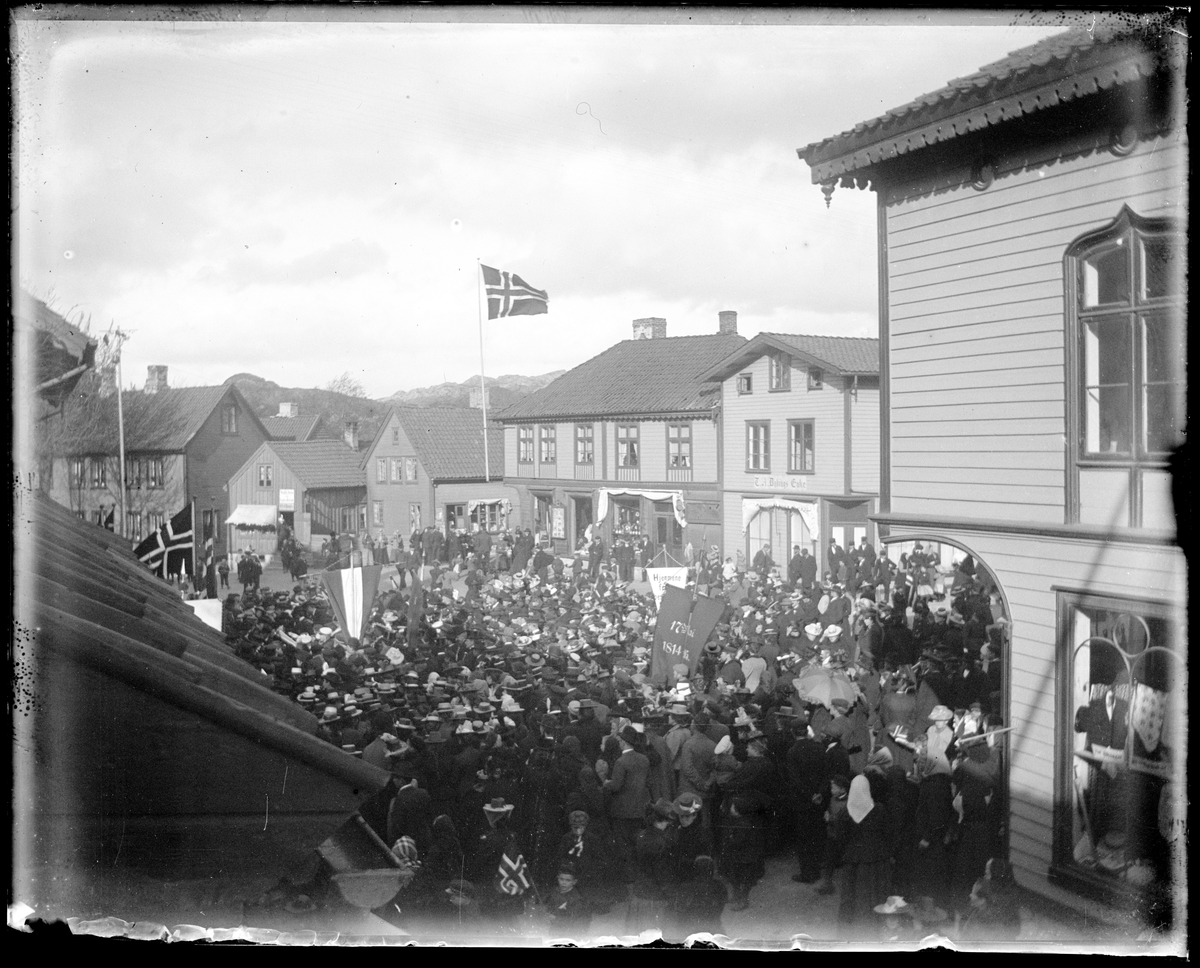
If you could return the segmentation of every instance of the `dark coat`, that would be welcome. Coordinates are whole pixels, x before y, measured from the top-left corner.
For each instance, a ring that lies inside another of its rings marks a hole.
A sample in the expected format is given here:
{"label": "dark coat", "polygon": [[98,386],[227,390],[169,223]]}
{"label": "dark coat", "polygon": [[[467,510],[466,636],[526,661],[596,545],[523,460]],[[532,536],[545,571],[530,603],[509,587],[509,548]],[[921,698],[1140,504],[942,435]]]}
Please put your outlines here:
{"label": "dark coat", "polygon": [[648,789],[649,761],[645,755],[634,750],[630,750],[621,754],[613,768],[611,777],[605,782],[605,789],[610,793],[609,816],[615,819],[641,819],[650,801]]}

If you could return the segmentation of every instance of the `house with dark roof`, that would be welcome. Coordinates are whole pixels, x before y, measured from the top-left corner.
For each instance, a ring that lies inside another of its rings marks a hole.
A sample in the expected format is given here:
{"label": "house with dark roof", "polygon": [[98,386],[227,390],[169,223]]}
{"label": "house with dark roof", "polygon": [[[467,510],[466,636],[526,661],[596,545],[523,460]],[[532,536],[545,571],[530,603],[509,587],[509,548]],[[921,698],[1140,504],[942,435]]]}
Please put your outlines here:
{"label": "house with dark roof", "polygon": [[294,402],[280,402],[278,415],[261,418],[272,440],[288,440],[301,441],[317,439],[336,439],[336,434],[328,430],[320,414],[301,415],[298,404]]}
{"label": "house with dark roof", "polygon": [[879,474],[879,368],[877,339],[810,335],[761,333],[712,366],[703,377],[721,388],[723,526],[725,555],[743,555],[747,567],[765,545],[784,574],[795,547],[808,548],[823,573],[831,540],[848,551],[863,537],[875,538],[868,518],[876,509]]}
{"label": "house with dark roof", "polygon": [[697,549],[721,542],[719,423],[720,387],[704,381],[704,373],[747,342],[737,334],[736,312],[721,312],[718,331],[709,335],[666,337],[666,320],[656,317],[633,320],[633,336],[573,369],[496,416],[504,426],[504,478],[519,493],[522,519],[561,553],[577,549],[590,525],[598,524],[609,549],[615,538],[650,541],[657,564],[681,562],[687,543]]}
{"label": "house with dark roof", "polygon": [[[167,366],[150,366],[143,390],[122,392],[125,459],[124,517],[121,521],[121,469],[116,395],[97,392],[94,387],[72,396],[61,413],[44,421],[40,431],[56,438],[49,480],[43,479],[43,489],[56,501],[85,519],[121,533],[134,546],[190,503],[194,503],[199,537],[212,534],[216,557],[227,553],[224,524],[230,508],[226,487],[231,474],[268,436],[252,408],[234,385],[171,388],[167,383]],[[103,376],[92,372],[83,379],[99,381]]]}
{"label": "house with dark roof", "polygon": [[504,482],[504,443],[502,426],[489,421],[485,450],[483,417],[480,409],[395,407],[388,412],[376,437],[363,455],[368,511],[367,528],[375,539],[402,536],[406,547],[412,532],[432,526],[443,532],[485,530],[495,532],[517,526],[519,510],[517,493]]}
{"label": "house with dark roof", "polygon": [[996,592],[993,608],[1008,622],[995,649],[1003,683],[996,715],[1012,731],[998,738],[1002,847],[1022,885],[1079,907],[1095,907],[1099,919],[1137,918],[1129,936],[1181,926],[1186,916],[1186,559],[1177,545],[1176,507],[1183,508],[1178,459],[1185,440],[1189,151],[1186,124],[1187,28],[1182,14],[1100,15],[853,129],[799,150],[815,182],[836,205],[836,188],[869,189],[877,194],[880,295],[881,475],[877,527],[893,555],[919,541],[970,555]]}
{"label": "house with dark roof", "polygon": [[350,424],[344,439],[266,440],[230,477],[227,484],[232,511],[228,522],[234,549],[248,548],[260,555],[276,551],[279,524],[286,525],[301,546],[316,547],[330,534],[360,534],[366,527],[366,487],[361,454],[357,449],[354,425]]}

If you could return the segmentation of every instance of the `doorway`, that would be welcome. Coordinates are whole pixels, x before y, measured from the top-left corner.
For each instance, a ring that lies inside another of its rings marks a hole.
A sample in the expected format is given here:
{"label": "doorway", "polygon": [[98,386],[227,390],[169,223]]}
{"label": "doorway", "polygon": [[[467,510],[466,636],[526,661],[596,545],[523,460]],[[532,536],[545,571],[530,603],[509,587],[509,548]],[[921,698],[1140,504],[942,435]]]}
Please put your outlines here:
{"label": "doorway", "polygon": [[587,497],[572,497],[573,512],[572,517],[572,526],[573,530],[571,535],[572,549],[577,549],[583,540],[588,527],[593,524],[593,502],[591,496]]}
{"label": "doorway", "polygon": [[683,530],[675,516],[669,502],[660,502],[655,504],[655,527],[654,536],[656,564],[663,567],[682,564],[684,559],[683,554]]}

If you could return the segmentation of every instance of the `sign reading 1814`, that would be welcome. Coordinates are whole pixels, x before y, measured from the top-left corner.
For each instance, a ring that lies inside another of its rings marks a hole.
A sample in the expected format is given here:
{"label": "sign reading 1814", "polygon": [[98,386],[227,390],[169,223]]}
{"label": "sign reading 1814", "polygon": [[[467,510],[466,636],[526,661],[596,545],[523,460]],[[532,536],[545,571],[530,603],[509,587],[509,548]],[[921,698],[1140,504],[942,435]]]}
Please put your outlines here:
{"label": "sign reading 1814", "polygon": [[789,489],[796,490],[807,490],[810,482],[806,476],[786,477],[775,477],[767,475],[760,475],[753,478],[753,486],[759,488]]}

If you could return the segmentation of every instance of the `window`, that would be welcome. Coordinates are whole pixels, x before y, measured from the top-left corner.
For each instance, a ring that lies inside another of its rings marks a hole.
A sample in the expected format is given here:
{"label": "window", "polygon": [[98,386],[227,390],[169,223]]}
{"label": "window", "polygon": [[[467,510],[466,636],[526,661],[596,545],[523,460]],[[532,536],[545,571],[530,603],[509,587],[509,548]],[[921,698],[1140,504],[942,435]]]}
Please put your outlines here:
{"label": "window", "polygon": [[444,519],[448,531],[454,531],[467,530],[467,505],[462,503],[456,504],[446,504],[444,510]]}
{"label": "window", "polygon": [[104,457],[96,456],[89,459],[90,481],[90,486],[94,489],[107,488],[107,463]]}
{"label": "window", "polygon": [[692,453],[691,424],[668,424],[667,431],[668,453],[668,468],[690,468],[692,464]]}
{"label": "window", "polygon": [[147,458],[145,479],[147,488],[158,489],[163,488],[165,483],[165,470],[163,458]]}
{"label": "window", "polygon": [[790,380],[791,362],[790,357],[782,354],[771,354],[769,358],[769,390],[774,391],[790,390]]}
{"label": "window", "polygon": [[400,442],[399,437],[399,428],[392,428],[392,443],[394,446],[398,446]]}
{"label": "window", "polygon": [[147,535],[156,533],[164,526],[165,520],[164,512],[158,511],[151,511],[146,514],[146,530]]}
{"label": "window", "polygon": [[752,393],[752,374],[748,373],[743,373],[738,376],[737,386],[739,395],[746,395]]}
{"label": "window", "polygon": [[814,458],[814,422],[810,420],[789,420],[789,472],[810,474],[814,472],[815,463]]}
{"label": "window", "polygon": [[1156,897],[1169,897],[1176,888],[1171,882],[1183,849],[1183,825],[1187,810],[1181,775],[1185,768],[1183,715],[1185,675],[1177,628],[1166,605],[1121,598],[1060,591],[1058,604],[1059,736],[1054,848],[1056,878],[1134,900],[1136,907],[1153,906]]}
{"label": "window", "polygon": [[642,535],[641,512],[640,501],[615,501],[616,518],[614,525],[614,533],[625,535]]}
{"label": "window", "polygon": [[809,368],[807,381],[809,390],[819,390],[823,388],[823,371],[818,368]]}
{"label": "window", "polygon": [[577,424],[575,428],[576,464],[594,464],[594,426],[590,424]]}
{"label": "window", "polygon": [[258,488],[273,488],[273,465],[269,464],[258,464]]}
{"label": "window", "polygon": [[518,427],[518,461],[521,463],[532,463],[534,458],[534,431],[533,427],[523,427]]}
{"label": "window", "polygon": [[486,530],[490,532],[497,532],[506,528],[506,514],[504,502],[497,501],[480,501],[469,514],[469,520],[472,526],[478,525],[481,530]]}
{"label": "window", "polygon": [[552,521],[551,512],[553,501],[552,495],[534,495],[534,527],[535,533],[549,535]]}
{"label": "window", "polygon": [[224,434],[237,434],[237,409],[235,404],[230,403],[223,406],[221,412],[221,432]]}
{"label": "window", "polygon": [[769,421],[747,421],[746,426],[747,434],[746,453],[747,471],[770,471],[769,436]]}
{"label": "window", "polygon": [[144,487],[159,489],[164,486],[164,458],[145,458],[127,457],[125,469],[125,483],[127,490],[137,490]]}
{"label": "window", "polygon": [[416,483],[418,476],[418,463],[416,458],[410,457],[404,459],[405,481],[408,483]]}
{"label": "window", "polygon": [[542,425],[539,429],[539,457],[541,463],[556,463],[556,427],[552,425]]}
{"label": "window", "polygon": [[137,458],[127,457],[125,467],[125,485],[128,490],[137,490],[142,488],[142,472],[145,465],[143,461]]}
{"label": "window", "polygon": [[383,522],[383,502],[379,500],[374,500],[372,506],[372,523],[377,526],[382,526]]}
{"label": "window", "polygon": [[142,517],[139,511],[128,511],[125,516],[125,536],[133,542],[138,544],[142,539]]}
{"label": "window", "polygon": [[377,470],[377,483],[382,484],[387,482],[387,458],[376,458]]}
{"label": "window", "polygon": [[79,457],[74,457],[69,459],[68,466],[68,475],[70,488],[80,488],[84,486],[86,475],[86,465],[85,458]]}
{"label": "window", "polygon": [[617,438],[617,454],[619,467],[635,468],[639,466],[639,428],[637,424],[629,425],[622,424],[617,426],[616,430]]}
{"label": "window", "polygon": [[391,479],[392,483],[401,483],[403,479],[402,476],[402,461],[398,458],[391,458]]}

